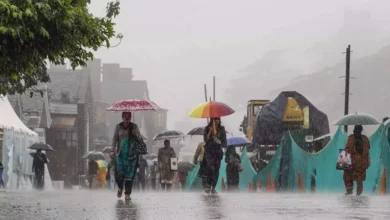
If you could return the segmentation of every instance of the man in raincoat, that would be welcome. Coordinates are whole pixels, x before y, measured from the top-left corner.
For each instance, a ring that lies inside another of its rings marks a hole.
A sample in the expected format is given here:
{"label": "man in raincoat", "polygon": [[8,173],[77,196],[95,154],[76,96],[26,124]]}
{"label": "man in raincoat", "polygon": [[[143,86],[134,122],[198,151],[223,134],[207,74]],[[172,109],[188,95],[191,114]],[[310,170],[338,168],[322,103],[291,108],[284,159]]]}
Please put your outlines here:
{"label": "man in raincoat", "polygon": [[159,168],[161,186],[162,190],[165,190],[170,191],[173,183],[174,174],[175,174],[173,170],[171,168],[171,158],[176,158],[176,155],[174,150],[170,145],[170,141],[165,139],[164,143],[164,147],[159,149],[158,156],[158,170]]}

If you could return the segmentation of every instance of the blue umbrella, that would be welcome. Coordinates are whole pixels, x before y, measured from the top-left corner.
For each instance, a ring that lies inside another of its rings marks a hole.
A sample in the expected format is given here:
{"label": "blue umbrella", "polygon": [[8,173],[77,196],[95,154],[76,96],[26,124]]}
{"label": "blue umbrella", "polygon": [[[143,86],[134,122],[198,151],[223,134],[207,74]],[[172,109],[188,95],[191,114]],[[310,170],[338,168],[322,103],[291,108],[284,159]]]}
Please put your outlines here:
{"label": "blue umbrella", "polygon": [[250,143],[252,142],[247,139],[243,137],[231,137],[233,138],[228,138],[227,141],[227,146],[230,147],[243,146],[248,145],[252,144]]}

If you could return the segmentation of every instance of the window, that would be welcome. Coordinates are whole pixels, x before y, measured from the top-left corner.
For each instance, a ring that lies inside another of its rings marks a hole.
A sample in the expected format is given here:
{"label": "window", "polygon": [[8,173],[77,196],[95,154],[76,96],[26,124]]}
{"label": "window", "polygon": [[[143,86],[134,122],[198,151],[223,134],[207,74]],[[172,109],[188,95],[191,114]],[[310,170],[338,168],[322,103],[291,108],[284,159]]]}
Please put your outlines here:
{"label": "window", "polygon": [[262,109],[264,105],[254,105],[253,108],[253,116],[255,116],[255,118]]}
{"label": "window", "polygon": [[55,145],[58,147],[67,147],[69,148],[78,146],[78,135],[77,130],[69,128],[55,128],[56,135],[55,136]]}

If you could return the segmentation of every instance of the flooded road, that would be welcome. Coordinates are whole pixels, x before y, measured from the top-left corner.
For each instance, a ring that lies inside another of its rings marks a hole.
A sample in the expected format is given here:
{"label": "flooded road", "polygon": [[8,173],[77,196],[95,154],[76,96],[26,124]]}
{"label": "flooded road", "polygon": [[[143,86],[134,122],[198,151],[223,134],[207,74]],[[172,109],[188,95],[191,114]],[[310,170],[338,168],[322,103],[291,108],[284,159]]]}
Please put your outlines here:
{"label": "flooded road", "polygon": [[31,191],[21,192],[12,192],[0,191],[0,219],[22,220],[65,219],[79,220],[142,219],[236,219],[242,220],[251,219],[327,219],[390,219],[390,197],[379,197],[375,196],[358,198],[354,196],[349,197],[327,194],[277,194],[255,193],[228,194],[224,193],[214,196],[206,196],[200,193],[134,193],[130,202],[116,199],[116,192],[100,191],[70,191],[35,192]]}

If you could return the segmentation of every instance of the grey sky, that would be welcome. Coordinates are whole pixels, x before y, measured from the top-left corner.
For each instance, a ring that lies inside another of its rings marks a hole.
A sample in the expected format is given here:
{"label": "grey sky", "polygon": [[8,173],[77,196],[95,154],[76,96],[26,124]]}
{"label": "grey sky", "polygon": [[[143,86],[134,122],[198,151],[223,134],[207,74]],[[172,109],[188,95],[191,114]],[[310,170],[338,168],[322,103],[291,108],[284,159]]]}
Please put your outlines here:
{"label": "grey sky", "polygon": [[[228,79],[239,69],[244,67],[260,58],[263,53],[269,49],[290,48],[305,50],[317,42],[325,41],[336,31],[340,28],[343,22],[343,13],[345,8],[363,9],[371,12],[374,21],[386,34],[389,30],[388,25],[390,18],[387,14],[390,4],[388,0],[271,0],[211,0],[181,0],[149,1],[121,0],[121,15],[116,19],[117,25],[117,31],[123,33],[124,39],[119,47],[107,50],[102,48],[95,56],[102,59],[106,63],[118,62],[123,67],[132,67],[136,79],[147,79],[150,93],[152,99],[161,106],[170,109],[169,120],[169,126],[173,129],[173,121],[185,118],[188,110],[204,100],[203,84],[207,82],[210,95],[213,75],[217,76],[217,100],[224,101],[223,91],[227,84]],[[102,15],[105,10],[106,0],[94,0],[90,10],[97,15]],[[228,125],[234,128],[238,127],[237,120],[233,120],[234,124]],[[242,119],[243,115],[235,116]],[[345,48],[340,48],[340,52]]]}

